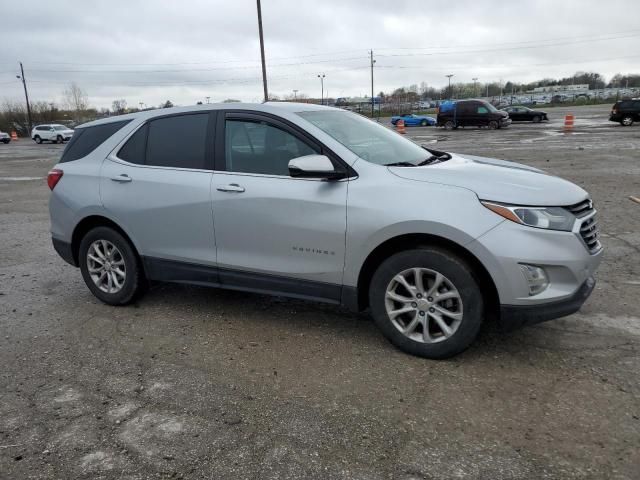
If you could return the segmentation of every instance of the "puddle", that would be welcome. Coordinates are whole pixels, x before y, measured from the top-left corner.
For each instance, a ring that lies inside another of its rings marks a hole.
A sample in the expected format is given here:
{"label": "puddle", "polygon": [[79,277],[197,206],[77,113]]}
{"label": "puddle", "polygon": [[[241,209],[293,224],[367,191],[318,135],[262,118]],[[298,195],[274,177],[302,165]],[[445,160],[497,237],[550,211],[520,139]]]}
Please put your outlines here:
{"label": "puddle", "polygon": [[43,177],[28,177],[24,176],[26,177],[0,177],[0,181],[27,181],[38,180],[42,180],[45,178]]}

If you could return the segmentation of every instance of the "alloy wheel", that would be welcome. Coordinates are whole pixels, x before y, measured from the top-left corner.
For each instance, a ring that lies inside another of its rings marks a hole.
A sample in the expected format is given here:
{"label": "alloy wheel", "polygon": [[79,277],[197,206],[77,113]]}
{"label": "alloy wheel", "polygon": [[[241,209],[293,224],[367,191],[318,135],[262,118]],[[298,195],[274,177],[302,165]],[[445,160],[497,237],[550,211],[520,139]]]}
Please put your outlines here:
{"label": "alloy wheel", "polygon": [[91,278],[95,285],[102,291],[106,293],[113,294],[118,292],[123,288],[126,278],[126,268],[124,258],[122,254],[114,244],[106,240],[96,240],[90,246],[87,252],[87,268]]}
{"label": "alloy wheel", "polygon": [[423,343],[435,343],[443,341],[455,334],[463,320],[463,305],[461,296],[454,284],[446,277],[437,271],[425,268],[412,268],[403,271],[394,276],[387,287],[385,295],[385,306],[387,314],[393,325],[404,335],[412,340]]}

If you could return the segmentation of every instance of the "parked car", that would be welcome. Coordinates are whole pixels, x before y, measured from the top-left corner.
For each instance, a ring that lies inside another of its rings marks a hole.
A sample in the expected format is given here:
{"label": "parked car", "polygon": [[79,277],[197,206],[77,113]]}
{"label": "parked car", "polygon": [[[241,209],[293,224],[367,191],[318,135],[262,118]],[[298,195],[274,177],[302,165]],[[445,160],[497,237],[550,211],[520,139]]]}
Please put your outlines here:
{"label": "parked car", "polygon": [[54,143],[62,143],[71,139],[74,132],[75,131],[63,125],[57,124],[47,124],[45,125],[40,125],[33,128],[31,136],[34,141],[39,144],[45,141],[50,141]]}
{"label": "parked car", "polygon": [[534,110],[524,106],[510,106],[502,108],[502,110],[508,113],[509,117],[513,122],[520,121],[531,121],[537,123],[543,120],[548,121],[548,117],[546,112],[538,110]]}
{"label": "parked car", "polygon": [[281,102],[260,104],[217,104],[147,111],[95,121],[78,127],[57,165],[49,172],[51,233],[54,247],[63,259],[80,269],[87,287],[99,300],[111,305],[127,305],[143,292],[147,280],[179,282],[329,302],[358,311],[368,308],[383,334],[401,350],[429,358],[445,358],[461,352],[473,342],[484,319],[496,317],[507,329],[564,316],[577,311],[595,287],[593,275],[603,255],[592,201],[581,187],[532,167],[499,160],[427,150],[375,122],[357,114],[322,106]]}
{"label": "parked car", "polygon": [[427,116],[423,116],[412,114],[405,113],[391,118],[391,123],[395,126],[398,120],[402,119],[406,126],[432,126],[436,124],[436,120],[434,118]]}
{"label": "parked car", "polygon": [[5,144],[7,144],[10,142],[11,138],[9,134],[4,132],[0,131],[0,141]]}
{"label": "parked car", "polygon": [[467,126],[486,127],[493,129],[507,127],[512,123],[508,113],[497,109],[487,101],[481,100],[461,100],[444,102],[438,108],[437,125],[445,127],[447,129],[454,129]]}
{"label": "parked car", "polygon": [[622,100],[618,101],[613,105],[609,120],[611,121],[618,122],[624,126],[631,126],[636,121],[640,121],[640,99],[633,99],[629,100]]}

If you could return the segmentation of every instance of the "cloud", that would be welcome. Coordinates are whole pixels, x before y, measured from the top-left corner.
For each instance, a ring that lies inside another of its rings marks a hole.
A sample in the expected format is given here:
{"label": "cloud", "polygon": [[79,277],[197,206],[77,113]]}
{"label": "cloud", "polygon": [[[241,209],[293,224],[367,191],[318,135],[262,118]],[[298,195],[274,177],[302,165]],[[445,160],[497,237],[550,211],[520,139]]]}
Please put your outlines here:
{"label": "cloud", "polygon": [[[567,76],[579,70],[595,70],[609,77],[618,72],[637,72],[640,48],[640,2],[629,0],[603,2],[591,1],[516,1],[504,2],[373,0],[365,2],[329,0],[263,0],[263,16],[270,92],[283,96],[295,90],[316,97],[321,93],[317,73],[325,73],[325,88],[330,96],[358,96],[370,93],[369,49],[373,48],[376,60],[375,92],[424,81],[433,86],[445,86],[447,73],[455,74],[454,81],[468,81],[477,76],[482,81],[500,80],[529,81],[544,77]],[[59,0],[55,2],[14,2],[2,22],[0,58],[0,98],[20,100],[23,92],[15,75],[22,60],[33,100],[61,100],[61,91],[73,80],[88,92],[91,105],[99,107],[110,106],[112,99],[123,98],[132,106],[142,102],[154,106],[170,98],[175,104],[192,104],[209,96],[213,102],[232,97],[248,101],[261,101],[262,93],[256,12],[254,0],[224,1],[83,1]]]}

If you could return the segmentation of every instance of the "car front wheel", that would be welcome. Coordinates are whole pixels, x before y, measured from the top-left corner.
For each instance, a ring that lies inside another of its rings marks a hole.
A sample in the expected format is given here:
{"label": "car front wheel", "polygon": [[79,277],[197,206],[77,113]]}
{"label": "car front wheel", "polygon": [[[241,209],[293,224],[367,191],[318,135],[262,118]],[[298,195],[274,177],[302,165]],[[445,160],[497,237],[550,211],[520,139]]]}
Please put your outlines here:
{"label": "car front wheel", "polygon": [[620,122],[622,126],[631,126],[633,123],[633,118],[630,116],[625,116]]}
{"label": "car front wheel", "polygon": [[463,260],[444,249],[426,247],[398,253],[388,258],[379,266],[372,279],[369,292],[369,300],[373,318],[384,335],[396,346],[407,353],[431,359],[441,359],[453,356],[465,350],[477,337],[483,318],[483,296],[470,268]]}
{"label": "car front wheel", "polygon": [[82,240],[79,249],[79,264],[84,281],[90,290],[99,300],[110,305],[124,305],[132,302],[143,291],[144,279],[142,267],[138,256],[129,242],[117,231],[108,227],[97,227],[88,232]]}
{"label": "car front wheel", "polygon": [[427,120],[422,120],[420,124],[423,127],[427,126],[428,123]]}
{"label": "car front wheel", "polygon": [[488,125],[488,128],[492,130],[493,130],[497,129],[499,125],[498,124],[496,121],[490,121]]}
{"label": "car front wheel", "polygon": [[532,121],[535,123],[539,123],[541,121],[541,117],[536,115],[536,116],[533,117]]}

